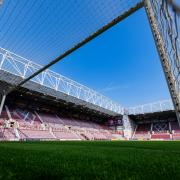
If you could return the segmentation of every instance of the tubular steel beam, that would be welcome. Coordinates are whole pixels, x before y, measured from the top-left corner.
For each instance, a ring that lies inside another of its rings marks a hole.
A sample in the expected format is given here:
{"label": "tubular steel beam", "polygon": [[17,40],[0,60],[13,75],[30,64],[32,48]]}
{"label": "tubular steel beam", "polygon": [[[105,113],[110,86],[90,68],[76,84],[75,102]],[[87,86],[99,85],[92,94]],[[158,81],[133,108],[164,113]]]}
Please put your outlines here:
{"label": "tubular steel beam", "polygon": [[40,69],[36,72],[27,78],[22,81],[17,85],[9,89],[9,92],[8,90],[7,94],[17,89],[24,84],[42,72],[48,68],[61,60],[73,52],[89,42],[107,30],[115,25],[129,16],[133,13],[137,11],[138,10],[143,7],[143,2],[139,2],[141,3],[135,4],[137,5],[133,7],[127,11],[123,14],[119,16],[113,20],[109,23],[104,26],[88,37],[83,40],[79,43],[75,45],[75,46],[68,50],[64,53],[60,55],[60,56],[53,60],[42,68]]}
{"label": "tubular steel beam", "polygon": [[168,2],[179,15],[180,13],[180,6],[179,6],[172,0],[167,0]]}
{"label": "tubular steel beam", "polygon": [[164,42],[159,31],[158,30],[158,24],[155,18],[153,10],[150,3],[150,0],[144,0],[144,4],[147,16],[151,27],[152,33],[154,37],[155,42],[159,55],[161,62],[161,63],[165,76],[168,86],[169,90],[172,100],[175,109],[176,115],[180,126],[180,104],[179,95],[176,89],[176,86],[174,82],[172,73],[171,68],[169,64],[168,56],[166,51],[165,48]]}
{"label": "tubular steel beam", "polygon": [[0,106],[0,117],[1,115],[5,101],[6,97],[6,95],[2,95]]}

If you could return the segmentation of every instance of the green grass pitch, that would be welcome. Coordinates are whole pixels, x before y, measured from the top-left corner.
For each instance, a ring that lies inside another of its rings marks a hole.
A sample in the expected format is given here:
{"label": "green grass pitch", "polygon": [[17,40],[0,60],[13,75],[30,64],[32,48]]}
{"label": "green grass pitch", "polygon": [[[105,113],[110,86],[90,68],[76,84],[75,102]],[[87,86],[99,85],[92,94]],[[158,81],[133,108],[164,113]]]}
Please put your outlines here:
{"label": "green grass pitch", "polygon": [[149,142],[131,141],[93,142],[86,141],[82,142],[0,142],[0,180],[13,179],[23,180],[28,179],[34,180],[39,179],[93,179],[91,180],[100,179],[106,180],[115,179],[138,179],[136,180],[143,179],[147,180],[150,179],[173,179],[180,180],[180,142],[170,141],[172,142]]}

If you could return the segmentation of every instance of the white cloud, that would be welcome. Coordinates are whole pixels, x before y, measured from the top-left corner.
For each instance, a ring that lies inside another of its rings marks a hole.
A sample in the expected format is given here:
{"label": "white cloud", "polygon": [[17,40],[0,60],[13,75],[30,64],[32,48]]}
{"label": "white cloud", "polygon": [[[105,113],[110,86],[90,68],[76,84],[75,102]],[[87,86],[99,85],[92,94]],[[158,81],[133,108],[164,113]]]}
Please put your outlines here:
{"label": "white cloud", "polygon": [[110,92],[120,90],[129,88],[129,86],[127,85],[114,85],[116,84],[112,82],[110,83],[104,88],[99,91],[104,92]]}

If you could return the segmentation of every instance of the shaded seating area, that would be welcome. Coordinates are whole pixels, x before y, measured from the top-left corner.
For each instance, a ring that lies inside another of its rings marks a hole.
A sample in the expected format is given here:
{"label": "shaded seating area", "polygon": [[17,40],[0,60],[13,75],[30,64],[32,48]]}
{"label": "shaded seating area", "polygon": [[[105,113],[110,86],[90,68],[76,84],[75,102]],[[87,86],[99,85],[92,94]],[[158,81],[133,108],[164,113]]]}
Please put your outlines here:
{"label": "shaded seating area", "polygon": [[21,139],[44,139],[42,140],[49,139],[54,139],[54,138],[50,132],[46,130],[40,130],[24,129],[19,129],[19,134]]}
{"label": "shaded seating area", "polygon": [[170,122],[171,127],[172,135],[173,140],[180,140],[180,128],[178,122]]}
{"label": "shaded seating area", "polygon": [[170,134],[166,133],[159,133],[155,134],[152,134],[151,137],[152,141],[154,138],[154,140],[158,139],[159,140],[170,140],[171,139]]}
{"label": "shaded seating area", "polygon": [[138,124],[136,130],[134,134],[133,139],[150,139],[151,137],[150,131],[151,129],[151,123],[147,123],[149,124]]}
{"label": "shaded seating area", "polygon": [[170,140],[171,138],[170,134],[169,123],[167,122],[161,122],[157,123],[153,123],[153,129],[151,137],[152,140]]}
{"label": "shaded seating area", "polygon": [[[0,135],[0,139],[7,140],[13,139],[22,140],[29,140],[27,139],[34,140],[73,140],[111,140],[113,137],[111,131],[106,129],[102,126],[96,123],[89,121],[85,122],[85,121],[72,118],[66,118],[52,113],[42,112],[34,112],[26,110],[27,109],[13,108],[9,109],[7,106],[3,113],[3,116],[6,116],[7,119],[0,119],[1,128],[3,132]],[[5,121],[7,125],[7,128],[4,128]]]}

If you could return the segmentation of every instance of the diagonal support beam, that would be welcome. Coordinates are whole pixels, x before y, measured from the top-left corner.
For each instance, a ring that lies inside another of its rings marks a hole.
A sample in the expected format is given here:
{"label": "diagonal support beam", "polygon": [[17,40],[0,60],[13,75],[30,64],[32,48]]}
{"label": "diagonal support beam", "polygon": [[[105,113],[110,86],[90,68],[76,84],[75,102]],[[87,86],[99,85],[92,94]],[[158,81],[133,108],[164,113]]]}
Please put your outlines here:
{"label": "diagonal support beam", "polygon": [[141,1],[140,3],[136,4],[137,5],[133,7],[124,13],[113,20],[109,23],[104,26],[88,37],[83,40],[79,43],[75,45],[75,46],[68,50],[64,53],[60,55],[60,56],[53,60],[42,68],[40,69],[36,72],[27,78],[25,79],[15,86],[14,86],[7,91],[6,94],[7,94],[13,91],[18,89],[19,88],[24,84],[35,77],[36,76],[50,67],[66,57],[67,56],[71,54],[73,52],[89,42],[98,36],[112,27],[132,14],[141,8],[142,8],[144,3]]}

